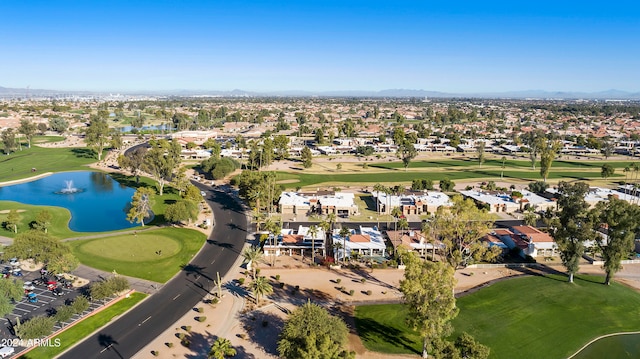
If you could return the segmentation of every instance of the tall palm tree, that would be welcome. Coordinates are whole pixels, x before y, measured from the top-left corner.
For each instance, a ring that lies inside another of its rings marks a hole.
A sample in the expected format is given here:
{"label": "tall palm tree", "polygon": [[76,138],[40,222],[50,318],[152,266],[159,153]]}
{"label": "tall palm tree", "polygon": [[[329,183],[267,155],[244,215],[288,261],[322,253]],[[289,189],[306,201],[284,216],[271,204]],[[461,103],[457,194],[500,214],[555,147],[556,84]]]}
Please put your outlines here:
{"label": "tall palm tree", "polygon": [[273,288],[269,282],[267,281],[266,277],[260,276],[253,280],[250,286],[252,292],[256,300],[256,305],[258,305],[262,296],[269,294],[273,292]]}
{"label": "tall palm tree", "polygon": [[398,231],[397,230],[398,220],[402,215],[402,212],[400,208],[395,206],[391,212],[392,217],[393,216],[395,220],[394,225],[394,230]]}
{"label": "tall palm tree", "polygon": [[328,213],[326,217],[326,220],[329,224],[329,228],[328,245],[331,249],[333,246],[333,236],[334,222],[335,224],[337,218],[335,213]]}
{"label": "tall palm tree", "polygon": [[376,210],[379,216],[380,213],[379,202],[379,197],[380,193],[384,192],[385,188],[385,186],[379,183],[376,183],[373,188],[374,192],[376,192],[375,200],[376,202]]}
{"label": "tall palm tree", "polygon": [[623,170],[623,171],[625,174],[625,184],[627,184],[628,180],[628,174],[630,171],[631,170],[629,166],[626,166]]}
{"label": "tall palm tree", "polygon": [[211,348],[208,354],[208,358],[213,359],[224,359],[228,357],[232,357],[236,355],[236,351],[229,340],[225,338],[218,338],[214,343]]}
{"label": "tall palm tree", "polygon": [[503,178],[504,170],[505,166],[506,158],[504,155],[501,159],[502,163],[501,169],[502,168],[501,174],[501,178]]}
{"label": "tall palm tree", "polygon": [[339,233],[343,240],[343,246],[342,244],[343,254],[343,263],[345,262],[346,258],[346,240],[347,238],[350,234],[350,229],[344,226],[340,228],[340,233]]}
{"label": "tall palm tree", "polygon": [[315,239],[319,231],[319,230],[318,226],[314,225],[311,225],[308,232],[311,237],[312,245],[312,263],[315,264]]}
{"label": "tall palm tree", "polygon": [[256,276],[256,272],[257,262],[263,258],[263,253],[260,247],[251,247],[247,248],[243,251],[242,255],[245,263],[250,263],[252,271],[252,277],[255,278]]}

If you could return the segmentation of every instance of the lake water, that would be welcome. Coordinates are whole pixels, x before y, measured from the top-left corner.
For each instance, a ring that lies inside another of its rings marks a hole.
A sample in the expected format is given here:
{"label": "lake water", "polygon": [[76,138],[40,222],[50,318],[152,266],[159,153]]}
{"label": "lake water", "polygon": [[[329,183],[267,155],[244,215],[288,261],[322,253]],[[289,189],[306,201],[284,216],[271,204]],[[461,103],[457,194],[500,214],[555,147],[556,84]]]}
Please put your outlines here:
{"label": "lake water", "polygon": [[584,350],[577,354],[573,359],[595,359],[606,358],[613,359],[634,358],[638,358],[640,353],[640,334],[623,334],[600,339],[587,346]]}
{"label": "lake water", "polygon": [[[83,171],[58,173],[33,181],[0,188],[0,200],[6,200],[35,205],[47,205],[67,208],[71,212],[70,229],[79,232],[99,232],[131,228],[137,226],[126,220],[125,206],[130,202],[135,190],[120,184],[106,173]],[[75,188],[77,191],[67,191],[67,187]]]}

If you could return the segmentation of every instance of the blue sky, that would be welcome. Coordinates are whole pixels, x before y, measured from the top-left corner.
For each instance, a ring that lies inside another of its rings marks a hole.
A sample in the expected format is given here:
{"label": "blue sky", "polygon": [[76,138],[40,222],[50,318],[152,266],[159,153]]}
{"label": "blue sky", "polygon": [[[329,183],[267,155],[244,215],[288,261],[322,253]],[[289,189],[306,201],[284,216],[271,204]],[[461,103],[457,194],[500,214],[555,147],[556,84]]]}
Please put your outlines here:
{"label": "blue sky", "polygon": [[537,89],[553,91],[598,91],[610,89],[640,91],[640,4],[630,1],[589,2],[559,1],[446,1],[265,1],[177,1],[43,1],[1,0],[0,5],[0,86],[56,89],[121,91],[186,89],[275,91],[282,90],[378,90],[394,88],[421,89],[451,92],[487,92]]}

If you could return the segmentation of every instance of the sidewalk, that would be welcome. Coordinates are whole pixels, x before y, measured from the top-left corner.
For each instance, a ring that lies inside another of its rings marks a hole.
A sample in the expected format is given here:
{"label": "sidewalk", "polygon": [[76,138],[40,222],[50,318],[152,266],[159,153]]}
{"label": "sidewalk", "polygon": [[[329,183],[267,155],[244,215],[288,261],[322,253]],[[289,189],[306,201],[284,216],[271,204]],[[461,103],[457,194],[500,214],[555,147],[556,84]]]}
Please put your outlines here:
{"label": "sidewalk", "polygon": [[[117,274],[127,279],[130,284],[131,288],[139,292],[145,293],[151,295],[158,291],[165,284],[128,276]],[[113,273],[97,269],[81,264],[76,269],[71,272],[75,276],[89,280],[91,282],[100,281],[113,275]]]}

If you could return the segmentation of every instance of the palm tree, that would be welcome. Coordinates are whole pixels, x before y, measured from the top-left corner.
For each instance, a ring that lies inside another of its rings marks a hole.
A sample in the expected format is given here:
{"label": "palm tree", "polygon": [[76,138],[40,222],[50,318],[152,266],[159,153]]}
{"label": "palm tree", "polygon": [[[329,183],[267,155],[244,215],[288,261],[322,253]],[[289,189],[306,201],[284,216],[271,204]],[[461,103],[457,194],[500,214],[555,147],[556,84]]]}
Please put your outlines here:
{"label": "palm tree", "polygon": [[350,229],[344,226],[340,228],[340,233],[339,233],[343,240],[343,246],[342,244],[343,254],[343,263],[345,262],[346,258],[346,240],[347,238],[350,234]]}
{"label": "palm tree", "polygon": [[376,201],[376,210],[379,216],[380,213],[379,202],[379,194],[385,191],[385,186],[379,183],[378,183],[374,185],[373,189],[376,193],[375,199]]}
{"label": "palm tree", "polygon": [[318,226],[314,225],[311,225],[309,228],[308,232],[311,237],[312,245],[312,263],[315,264],[315,239],[317,235],[319,230]]}
{"label": "palm tree", "polygon": [[269,282],[267,281],[266,277],[260,276],[253,280],[250,286],[251,290],[253,293],[256,300],[256,305],[258,305],[261,297],[265,295],[269,294],[273,292],[273,288]]}
{"label": "palm tree", "polygon": [[399,217],[401,217],[402,213],[401,209],[398,207],[394,207],[392,211],[391,210],[391,215],[394,217],[395,221],[394,226],[394,230],[398,231],[397,230],[397,226],[398,224],[397,222]]}
{"label": "palm tree", "polygon": [[218,338],[212,346],[208,355],[208,358],[215,359],[223,359],[227,357],[232,357],[236,355],[236,351],[229,340],[225,338]]}
{"label": "palm tree", "polygon": [[263,258],[263,254],[262,250],[258,247],[252,247],[247,248],[243,251],[242,255],[245,263],[247,263],[251,266],[252,272],[252,277],[255,278],[256,274],[256,270],[257,262]]}
{"label": "palm tree", "polygon": [[503,178],[504,170],[505,166],[506,158],[504,155],[501,159],[502,161],[502,167],[501,165],[502,170],[501,174],[501,178]]}
{"label": "palm tree", "polygon": [[628,174],[631,170],[629,166],[626,166],[623,170],[623,171],[625,174],[625,184],[627,184],[628,180]]}
{"label": "palm tree", "polygon": [[333,234],[334,224],[336,221],[336,214],[334,213],[328,213],[326,217],[326,220],[329,224],[329,241],[328,245],[331,246],[333,246]]}

